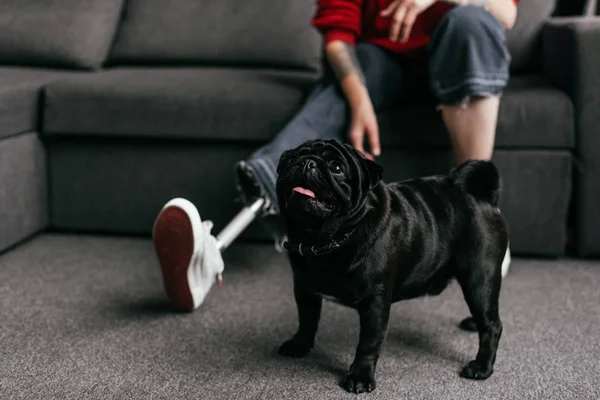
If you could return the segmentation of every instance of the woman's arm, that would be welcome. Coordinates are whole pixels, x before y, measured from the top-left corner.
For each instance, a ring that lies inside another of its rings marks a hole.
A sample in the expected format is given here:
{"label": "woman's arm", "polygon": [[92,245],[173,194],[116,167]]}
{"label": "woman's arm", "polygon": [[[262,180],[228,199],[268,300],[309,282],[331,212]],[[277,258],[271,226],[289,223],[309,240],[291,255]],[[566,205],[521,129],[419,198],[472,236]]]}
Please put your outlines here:
{"label": "woman's arm", "polygon": [[332,41],[326,45],[326,50],[328,61],[350,104],[356,104],[366,92],[364,75],[356,56],[355,47],[347,43],[340,41]]}
{"label": "woman's arm", "polygon": [[[379,156],[381,152],[379,138],[378,126],[375,114],[365,83],[365,79],[356,55],[355,46],[339,40],[335,40],[326,44],[326,52],[329,63],[342,89],[349,104],[351,112],[351,122],[349,136],[350,143],[369,158],[373,159],[374,156]],[[369,143],[369,152],[364,149],[365,135]]]}
{"label": "woman's arm", "polygon": [[[362,10],[363,0],[318,0],[316,13],[313,19],[313,25],[324,35],[325,47],[329,64],[334,72],[350,107],[351,113],[349,140],[354,147],[371,159],[381,153],[380,146],[378,128],[374,110],[366,87],[362,70],[356,56],[355,43],[362,30]],[[365,151],[364,146],[365,136],[369,141],[369,151]]]}

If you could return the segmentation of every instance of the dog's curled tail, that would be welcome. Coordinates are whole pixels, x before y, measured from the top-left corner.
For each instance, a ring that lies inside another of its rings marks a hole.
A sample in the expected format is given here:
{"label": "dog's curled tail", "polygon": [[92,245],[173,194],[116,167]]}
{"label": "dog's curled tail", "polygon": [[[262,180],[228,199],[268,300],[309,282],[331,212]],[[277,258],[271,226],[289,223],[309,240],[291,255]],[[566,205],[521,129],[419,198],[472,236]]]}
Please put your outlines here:
{"label": "dog's curled tail", "polygon": [[493,163],[488,161],[477,161],[469,160],[456,168],[452,171],[451,176],[455,184],[465,192],[470,194],[480,201],[488,202],[494,206],[497,206],[499,199],[501,182],[499,172]]}

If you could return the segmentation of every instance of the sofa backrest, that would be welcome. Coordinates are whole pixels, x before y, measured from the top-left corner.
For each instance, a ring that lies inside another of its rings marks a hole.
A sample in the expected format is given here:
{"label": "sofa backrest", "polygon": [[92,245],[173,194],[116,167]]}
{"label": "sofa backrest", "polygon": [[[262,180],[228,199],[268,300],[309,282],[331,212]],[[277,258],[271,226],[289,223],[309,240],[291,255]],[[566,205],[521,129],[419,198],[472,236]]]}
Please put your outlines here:
{"label": "sofa backrest", "polygon": [[101,67],[108,53],[116,31],[124,0],[0,0],[0,65],[11,65],[49,66],[91,69]]}
{"label": "sofa backrest", "polygon": [[321,53],[321,37],[310,24],[316,4],[316,0],[128,0],[121,25],[109,61],[116,64],[221,64],[234,65],[238,64],[313,69],[319,69]]}
{"label": "sofa backrest", "polygon": [[[235,64],[314,69],[320,68],[321,38],[310,23],[317,0],[0,0],[0,65],[35,65],[93,69],[101,67],[114,40],[108,61],[115,64]],[[507,36],[507,44],[513,58],[512,72],[527,72],[535,69],[539,60],[539,41],[543,22],[552,15],[557,6],[557,0],[520,0],[517,22]],[[578,0],[563,0],[571,3]]]}
{"label": "sofa backrest", "polygon": [[527,72],[537,69],[540,58],[539,54],[540,46],[541,32],[545,21],[553,14],[558,2],[554,0],[520,0],[518,6],[518,11],[517,20],[514,27],[508,32],[507,39],[507,45],[512,57],[511,71],[515,72]]}

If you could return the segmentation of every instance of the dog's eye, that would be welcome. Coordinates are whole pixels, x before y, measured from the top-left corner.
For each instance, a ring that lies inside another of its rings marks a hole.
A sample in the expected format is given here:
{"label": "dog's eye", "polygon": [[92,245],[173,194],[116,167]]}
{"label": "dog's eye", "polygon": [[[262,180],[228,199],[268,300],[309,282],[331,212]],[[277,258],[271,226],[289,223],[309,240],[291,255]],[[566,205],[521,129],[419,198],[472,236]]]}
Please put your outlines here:
{"label": "dog's eye", "polygon": [[332,172],[337,175],[341,175],[343,174],[343,170],[339,163],[335,163],[337,162],[333,162],[331,163],[330,163],[329,167]]}

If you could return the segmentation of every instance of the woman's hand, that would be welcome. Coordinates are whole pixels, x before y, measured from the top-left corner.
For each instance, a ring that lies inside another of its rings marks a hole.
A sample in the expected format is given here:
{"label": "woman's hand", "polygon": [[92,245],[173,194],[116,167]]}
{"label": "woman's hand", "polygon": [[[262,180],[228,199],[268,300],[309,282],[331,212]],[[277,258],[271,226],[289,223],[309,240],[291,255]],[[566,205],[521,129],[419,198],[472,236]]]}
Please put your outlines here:
{"label": "woman's hand", "polygon": [[386,9],[381,12],[382,16],[387,17],[392,16],[392,23],[390,27],[390,35],[389,37],[391,41],[397,41],[406,42],[409,38],[415,21],[419,14],[420,14],[435,2],[435,0],[395,0]]}
{"label": "woman's hand", "polygon": [[[381,152],[380,148],[379,131],[375,112],[371,100],[365,90],[365,94],[360,97],[357,101],[351,103],[351,123],[349,133],[349,141],[351,145],[362,153],[369,159],[374,160],[374,156],[379,156]],[[365,136],[369,145],[369,151],[364,150]]]}

